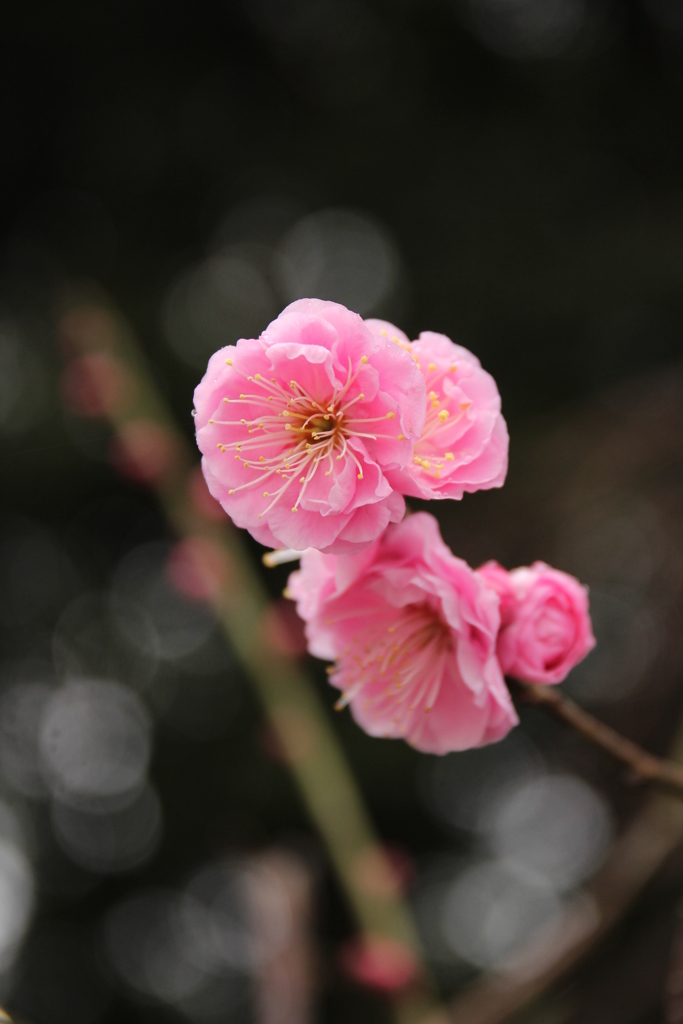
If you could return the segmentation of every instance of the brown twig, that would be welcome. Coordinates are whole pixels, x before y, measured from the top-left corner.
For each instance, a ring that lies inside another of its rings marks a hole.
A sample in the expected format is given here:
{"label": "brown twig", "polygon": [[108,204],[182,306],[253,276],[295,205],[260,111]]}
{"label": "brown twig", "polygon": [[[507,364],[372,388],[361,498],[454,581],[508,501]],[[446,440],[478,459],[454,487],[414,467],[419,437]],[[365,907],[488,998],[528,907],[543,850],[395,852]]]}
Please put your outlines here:
{"label": "brown twig", "polygon": [[508,684],[514,697],[521,703],[540,708],[567,724],[595,744],[629,767],[639,779],[656,783],[683,798],[683,765],[653,755],[600,721],[561,692],[557,687],[532,684],[509,680]]}

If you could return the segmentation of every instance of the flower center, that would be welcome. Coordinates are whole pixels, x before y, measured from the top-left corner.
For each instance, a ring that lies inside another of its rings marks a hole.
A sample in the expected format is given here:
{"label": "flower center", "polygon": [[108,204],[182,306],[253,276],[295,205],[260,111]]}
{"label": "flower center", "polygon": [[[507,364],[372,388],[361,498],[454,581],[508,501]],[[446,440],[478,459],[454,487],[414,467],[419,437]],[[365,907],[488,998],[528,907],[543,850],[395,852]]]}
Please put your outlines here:
{"label": "flower center", "polygon": [[299,483],[298,493],[291,510],[296,512],[307,489],[317,474],[331,475],[341,462],[344,467],[349,459],[354,463],[358,479],[363,480],[363,467],[354,448],[347,444],[350,438],[406,440],[404,435],[378,433],[373,424],[396,417],[393,411],[377,416],[362,416],[363,393],[354,388],[354,396],[350,397],[352,387],[368,360],[364,355],[355,371],[349,366],[346,381],[326,399],[319,398],[294,379],[286,386],[275,377],[268,380],[259,373],[245,377],[251,387],[237,398],[223,398],[231,406],[247,406],[245,418],[232,421],[213,419],[208,422],[239,429],[240,439],[217,444],[221,452],[234,452],[234,457],[255,474],[247,482],[229,490],[230,494],[274,480],[278,485],[275,491],[264,490],[263,497],[268,500],[258,518],[265,516],[281,499],[292,485]]}
{"label": "flower center", "polygon": [[335,417],[328,415],[321,416],[319,415],[311,418],[310,426],[311,436],[318,441],[318,435],[322,435],[331,431],[335,431],[338,425]]}
{"label": "flower center", "polygon": [[435,609],[426,604],[410,605],[399,611],[392,624],[378,632],[365,633],[353,638],[348,657],[342,658],[333,671],[332,681],[342,689],[342,695],[335,707],[340,710],[368,687],[367,707],[374,705],[378,715],[383,714],[388,702],[393,707],[394,723],[400,723],[419,705],[424,705],[424,711],[429,713],[439,692],[444,664],[454,655],[454,644],[452,632]]}

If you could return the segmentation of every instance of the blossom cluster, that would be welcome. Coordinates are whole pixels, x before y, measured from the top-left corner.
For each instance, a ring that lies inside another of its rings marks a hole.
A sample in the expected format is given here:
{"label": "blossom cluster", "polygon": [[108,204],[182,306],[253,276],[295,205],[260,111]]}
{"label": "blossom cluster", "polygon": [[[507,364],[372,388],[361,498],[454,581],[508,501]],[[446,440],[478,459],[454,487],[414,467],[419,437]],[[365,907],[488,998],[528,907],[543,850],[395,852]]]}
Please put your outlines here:
{"label": "blossom cluster", "polygon": [[258,339],[244,339],[215,353],[195,394],[195,422],[204,475],[210,490],[235,523],[264,545],[301,552],[301,568],[290,575],[289,590],[304,621],[310,653],[333,662],[329,681],[342,692],[337,707],[349,706],[357,722],[371,735],[404,738],[420,750],[443,754],[500,740],[518,721],[503,674],[538,683],[558,683],[594,644],[586,590],[574,578],[540,563],[508,572],[492,561],[475,571],[449,551],[431,514],[406,514],[404,495],[424,499],[461,499],[464,493],[502,486],[507,472],[509,439],[496,383],[472,353],[440,334],[425,331],[414,342],[390,322],[363,319],[337,303],[305,298],[289,305]]}

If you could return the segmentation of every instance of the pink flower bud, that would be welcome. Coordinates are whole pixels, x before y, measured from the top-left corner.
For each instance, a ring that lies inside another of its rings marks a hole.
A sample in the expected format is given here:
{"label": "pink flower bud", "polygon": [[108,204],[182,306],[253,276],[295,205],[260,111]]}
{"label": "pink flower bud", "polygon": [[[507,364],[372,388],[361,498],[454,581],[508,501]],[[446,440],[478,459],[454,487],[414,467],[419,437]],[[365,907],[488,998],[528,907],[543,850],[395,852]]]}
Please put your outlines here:
{"label": "pink flower bud", "polygon": [[174,436],[164,427],[152,420],[138,419],[129,421],[121,426],[112,441],[110,454],[113,464],[125,476],[144,483],[153,484],[161,480],[172,470],[178,459],[178,453]]}
{"label": "pink flower bud", "polygon": [[499,660],[504,673],[524,681],[545,684],[555,684],[565,679],[569,672],[595,645],[589,610],[587,589],[575,577],[537,561],[530,568],[522,567],[508,573],[496,563],[488,563],[478,571],[478,575],[501,596],[501,624],[497,647]]}
{"label": "pink flower bud", "polygon": [[78,415],[89,417],[103,417],[119,411],[131,397],[136,385],[121,363],[110,353],[104,352],[90,352],[73,358],[66,366],[60,382],[62,397],[67,407]]}
{"label": "pink flower bud", "polygon": [[340,961],[343,970],[351,979],[364,986],[389,995],[401,991],[417,979],[418,971],[418,964],[414,955],[408,948],[392,939],[376,936],[366,940],[354,940],[344,945],[340,952]]}
{"label": "pink flower bud", "polygon": [[210,600],[225,586],[229,576],[229,568],[224,551],[217,543],[208,538],[197,536],[187,538],[176,543],[170,553],[166,568],[168,578],[176,589],[182,594],[195,600]]}

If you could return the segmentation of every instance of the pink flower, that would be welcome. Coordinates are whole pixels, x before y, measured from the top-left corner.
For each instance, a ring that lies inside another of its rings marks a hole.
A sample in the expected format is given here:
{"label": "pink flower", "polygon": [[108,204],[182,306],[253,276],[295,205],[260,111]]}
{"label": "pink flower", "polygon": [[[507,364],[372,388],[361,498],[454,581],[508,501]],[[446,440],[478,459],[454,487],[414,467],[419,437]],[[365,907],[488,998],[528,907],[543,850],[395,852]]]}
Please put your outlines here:
{"label": "pink flower", "polygon": [[419,750],[441,754],[498,741],[518,722],[494,651],[499,625],[498,598],[464,562],[453,555],[440,538],[437,521],[428,513],[419,513],[388,529],[375,544],[357,556],[332,556],[309,550],[302,555],[301,569],[290,576],[289,589],[305,622],[310,653],[336,662],[329,681],[343,693],[336,707],[349,706],[358,724],[371,735],[405,739]]}
{"label": "pink flower", "polygon": [[386,473],[404,467],[412,455],[413,438],[421,432],[424,419],[424,382],[412,359],[394,344],[373,335],[359,316],[336,303],[305,299],[290,304],[257,340],[242,340],[215,353],[195,393],[197,441],[203,455],[202,465],[209,489],[238,526],[245,527],[262,544],[302,550],[309,547],[336,553],[357,552],[377,538],[387,525],[403,518],[405,501],[391,486]]}
{"label": "pink flower", "polygon": [[481,366],[479,361],[471,352],[453,343],[446,335],[424,331],[413,344],[391,323],[371,319],[367,323],[376,335],[388,337],[412,355],[424,376],[426,385],[426,417],[423,430],[414,447],[413,459],[406,467],[389,473],[393,486],[403,494],[427,499],[446,498],[461,499],[463,493],[503,486],[507,471],[509,439],[505,421],[501,414],[501,401],[495,381]]}
{"label": "pink flower", "polygon": [[573,667],[586,656],[596,643],[592,630],[587,591],[574,577],[540,562],[508,572],[495,562],[489,562],[477,571],[477,575],[501,596],[501,629],[498,641],[498,657],[504,673],[524,681],[547,684],[562,682]]}

